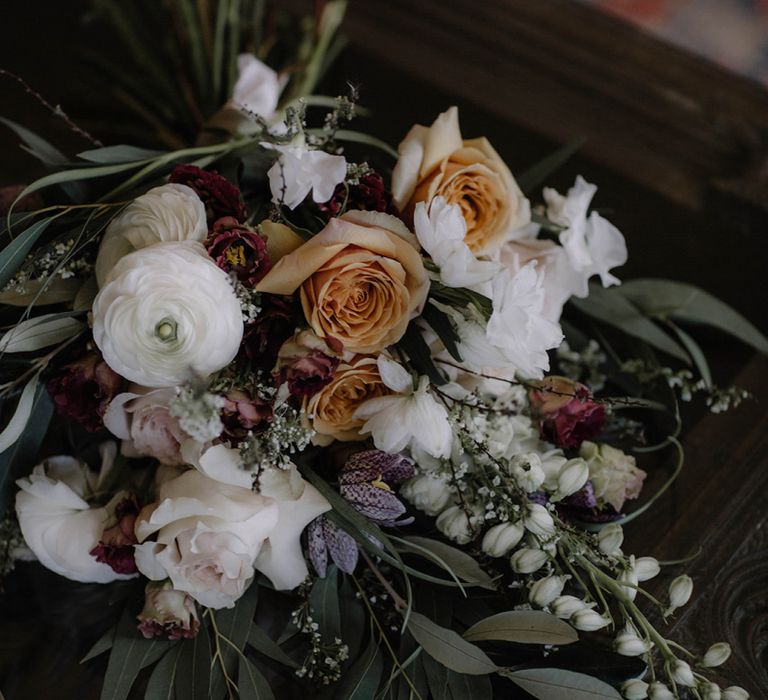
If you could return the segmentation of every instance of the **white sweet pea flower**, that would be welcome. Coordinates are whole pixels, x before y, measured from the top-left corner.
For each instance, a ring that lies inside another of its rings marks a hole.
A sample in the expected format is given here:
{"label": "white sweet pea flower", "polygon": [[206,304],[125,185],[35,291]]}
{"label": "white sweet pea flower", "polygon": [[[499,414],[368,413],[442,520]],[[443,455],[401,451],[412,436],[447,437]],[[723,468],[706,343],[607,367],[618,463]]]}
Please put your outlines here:
{"label": "white sweet pea flower", "polygon": [[[254,575],[254,568],[265,574],[277,589],[290,589],[301,583],[308,573],[301,549],[300,535],[309,522],[331,508],[324,497],[309,484],[305,484],[300,498],[285,501],[255,493],[248,488],[226,484],[210,479],[197,470],[191,470],[160,485],[158,501],[142,510],[136,522],[136,536],[144,543],[136,546],[136,565],[151,580],[171,579],[174,589],[186,592],[203,605],[214,608],[232,607],[246,589]],[[156,541],[145,541],[155,533]]]}
{"label": "white sweet pea flower", "polygon": [[544,188],[544,198],[548,206],[547,212],[550,219],[556,223],[567,228],[559,236],[560,242],[565,250],[573,269],[582,275],[581,284],[573,293],[584,298],[588,293],[588,279],[595,274],[599,274],[603,287],[620,284],[620,280],[611,274],[610,269],[624,264],[627,259],[626,243],[620,231],[597,213],[593,212],[587,217],[588,208],[597,188],[578,176],[574,185],[564,197],[551,188]]}
{"label": "white sweet pea flower", "polygon": [[415,392],[410,374],[399,364],[380,354],[378,361],[379,373],[385,385],[399,394],[375,398],[365,402],[355,411],[354,418],[365,420],[360,433],[370,433],[377,448],[388,453],[397,453],[409,446],[417,448],[436,458],[446,458],[450,456],[453,443],[453,435],[446,409],[428,392],[429,380],[423,375]]}
{"label": "white sweet pea flower", "polygon": [[208,234],[205,205],[190,187],[180,184],[169,183],[152,189],[137,198],[109,223],[99,249],[95,265],[95,272],[99,288],[104,285],[109,274],[120,259],[129,253],[163,241],[180,241],[189,240],[203,242]]}
{"label": "white sweet pea flower", "polygon": [[238,56],[238,77],[233,89],[231,101],[236,107],[241,107],[266,119],[271,118],[277,109],[279,98],[286,81],[280,78],[277,73],[250,53],[243,53]]}
{"label": "white sweet pea flower", "polygon": [[93,303],[93,336],[108,365],[126,379],[147,387],[167,387],[182,384],[194,375],[209,375],[230,363],[237,353],[244,332],[240,305],[226,273],[212,261],[201,244],[193,241],[157,243],[129,254],[118,262]]}
{"label": "white sweet pea flower", "polygon": [[266,147],[279,151],[281,155],[267,173],[274,203],[284,205],[293,210],[304,200],[311,191],[313,200],[318,203],[327,202],[332,196],[336,186],[346,178],[347,164],[343,156],[332,155],[320,150],[309,150],[301,146],[262,144]]}
{"label": "white sweet pea flower", "polygon": [[499,272],[500,266],[495,262],[478,260],[465,242],[467,226],[459,205],[448,203],[442,196],[437,196],[431,202],[428,209],[424,201],[416,204],[414,215],[414,229],[419,242],[440,269],[440,279],[446,286],[470,288],[489,281]]}
{"label": "white sweet pea flower", "polygon": [[[114,510],[114,504],[126,496],[125,492],[118,493],[106,507],[92,508],[86,499],[99,485],[99,479],[80,461],[68,456],[55,456],[36,466],[30,475],[16,481],[21,490],[16,497],[16,512],[25,542],[43,566],[74,581],[102,583],[133,578],[134,575],[117,574],[108,564],[97,561],[90,553],[98,544]],[[115,456],[115,443],[108,443],[102,450],[102,478],[108,473]]]}
{"label": "white sweet pea flower", "polygon": [[557,347],[563,338],[559,325],[543,316],[544,292],[542,287],[543,279],[537,272],[534,263],[529,263],[513,275],[499,275],[492,281],[493,311],[486,328],[486,335],[489,343],[503,353],[507,365],[512,365],[522,375],[531,378],[540,378],[549,367],[547,350]]}

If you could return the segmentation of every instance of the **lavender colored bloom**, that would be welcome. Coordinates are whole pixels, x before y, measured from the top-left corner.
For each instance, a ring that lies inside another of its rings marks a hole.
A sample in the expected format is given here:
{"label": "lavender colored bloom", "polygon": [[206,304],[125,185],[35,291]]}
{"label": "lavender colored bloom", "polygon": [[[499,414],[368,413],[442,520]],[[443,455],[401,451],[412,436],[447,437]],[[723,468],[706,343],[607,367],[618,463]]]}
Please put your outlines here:
{"label": "lavender colored bloom", "polygon": [[357,544],[352,536],[343,531],[325,516],[320,516],[308,525],[308,541],[310,558],[315,569],[321,577],[325,577],[327,569],[329,555],[338,568],[346,573],[352,573],[357,565],[358,557]]}

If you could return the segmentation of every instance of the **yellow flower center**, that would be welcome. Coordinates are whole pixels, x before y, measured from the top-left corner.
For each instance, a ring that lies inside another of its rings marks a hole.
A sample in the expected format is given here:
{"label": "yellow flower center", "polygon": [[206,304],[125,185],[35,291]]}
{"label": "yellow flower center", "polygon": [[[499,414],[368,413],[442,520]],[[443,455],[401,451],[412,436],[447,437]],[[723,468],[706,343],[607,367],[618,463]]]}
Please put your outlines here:
{"label": "yellow flower center", "polygon": [[238,266],[242,267],[246,265],[246,259],[243,245],[235,245],[228,248],[225,254],[225,258],[227,262],[234,266]]}

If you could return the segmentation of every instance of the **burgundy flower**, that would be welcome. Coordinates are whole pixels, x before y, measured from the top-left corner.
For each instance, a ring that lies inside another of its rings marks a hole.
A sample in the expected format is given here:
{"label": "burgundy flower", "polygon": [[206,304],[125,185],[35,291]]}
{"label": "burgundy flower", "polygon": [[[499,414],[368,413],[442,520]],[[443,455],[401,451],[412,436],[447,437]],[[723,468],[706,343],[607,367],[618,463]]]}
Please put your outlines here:
{"label": "burgundy flower", "polygon": [[239,222],[234,217],[224,217],[219,219],[213,224],[213,228],[205,244],[209,254],[220,268],[227,272],[233,272],[241,282],[249,286],[254,287],[270,269],[271,264],[267,255],[266,244],[258,232]]}
{"label": "burgundy flower", "polygon": [[268,372],[272,371],[277,361],[278,352],[283,344],[294,332],[297,324],[297,320],[290,300],[277,295],[261,294],[261,305],[262,309],[256,319],[245,326],[242,347],[244,353],[255,368]]}
{"label": "burgundy flower", "polygon": [[592,400],[587,387],[564,377],[550,376],[539,383],[539,388],[531,392],[530,396],[533,413],[539,420],[540,432],[543,439],[565,449],[578,448],[584,440],[590,440],[598,435],[602,429],[605,419],[605,410],[603,405]]}
{"label": "burgundy flower", "polygon": [[246,209],[242,202],[239,190],[225,178],[214,171],[207,171],[192,165],[177,165],[172,172],[169,179],[171,183],[182,184],[192,188],[205,205],[207,218],[209,226],[220,217],[233,217],[239,222],[244,222],[247,217]]}
{"label": "burgundy flower", "polygon": [[235,390],[228,393],[225,397],[225,403],[220,415],[225,429],[220,437],[233,443],[241,442],[250,432],[257,432],[264,429],[272,418],[272,408],[268,403],[257,397],[253,398],[245,392]]}
{"label": "burgundy flower", "polygon": [[291,395],[298,398],[309,398],[318,392],[332,380],[335,371],[340,363],[340,359],[322,338],[318,338],[312,331],[302,331],[286,341],[279,350],[277,366],[277,379],[279,384],[286,384]]}
{"label": "burgundy flower", "polygon": [[137,617],[139,621],[138,628],[145,638],[149,639],[158,636],[173,640],[184,638],[193,638],[197,635],[199,628],[199,619],[194,601],[187,593],[173,589],[171,581],[159,582],[150,581],[147,585],[145,591],[145,604],[143,610]]}
{"label": "burgundy flower", "polygon": [[375,171],[361,177],[357,184],[351,185],[344,183],[337,185],[333,195],[329,201],[318,205],[320,210],[333,216],[337,215],[346,204],[346,210],[362,210],[382,212],[398,216],[399,212],[393,201],[391,193],[386,190],[383,178]]}
{"label": "burgundy flower", "polygon": [[89,352],[78,360],[62,367],[60,374],[49,380],[47,387],[59,415],[66,417],[80,424],[90,432],[96,431],[103,426],[102,418],[108,405],[121,388],[122,378],[109,367],[98,352]]}
{"label": "burgundy flower", "polygon": [[131,496],[120,501],[115,508],[116,523],[103,531],[99,544],[89,552],[97,561],[108,564],[117,574],[133,574],[138,572],[134,557],[134,546],[138,541],[134,533],[134,526],[139,510],[138,504],[135,497]]}

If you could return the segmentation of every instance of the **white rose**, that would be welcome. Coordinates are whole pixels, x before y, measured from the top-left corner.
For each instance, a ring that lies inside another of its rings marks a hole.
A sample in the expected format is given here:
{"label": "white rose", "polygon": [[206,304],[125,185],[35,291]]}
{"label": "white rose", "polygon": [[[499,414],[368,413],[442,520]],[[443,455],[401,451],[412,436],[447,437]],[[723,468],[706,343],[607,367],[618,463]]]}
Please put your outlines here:
{"label": "white rose", "polygon": [[172,388],[145,391],[141,393],[128,392],[119,394],[110,402],[104,416],[104,424],[111,433],[123,441],[121,449],[122,454],[128,457],[150,456],[164,464],[179,465],[187,461],[181,456],[180,446],[188,437],[179,424],[178,419],[170,414],[170,403],[177,394]]}
{"label": "white rose", "polygon": [[[215,481],[192,469],[160,486],[158,502],[143,509],[136,522],[136,535],[143,544],[136,545],[136,565],[151,580],[171,579],[174,589],[188,593],[202,605],[213,608],[232,607],[245,590],[253,577],[255,568],[268,576],[277,589],[290,589],[302,582],[308,572],[301,549],[300,536],[307,523],[331,508],[325,499],[310,484],[305,484],[301,497],[295,500],[279,501],[244,488]],[[147,538],[156,533],[156,541],[144,542]]]}
{"label": "white rose", "polygon": [[150,190],[136,199],[120,214],[111,221],[100,246],[95,265],[95,271],[99,287],[104,285],[111,271],[120,259],[129,253],[163,241],[180,241],[187,240],[204,241],[208,233],[205,206],[191,187],[180,184],[169,183]]}
{"label": "white rose", "polygon": [[131,381],[149,387],[166,387],[181,384],[195,375],[208,375],[227,365],[236,356],[242,338],[243,323],[240,305],[225,272],[216,266],[199,242],[186,241],[161,243],[131,253],[120,260],[93,303],[93,334],[106,362],[114,371]]}
{"label": "white rose", "polygon": [[[98,544],[111,517],[110,507],[125,496],[124,492],[118,493],[106,507],[92,508],[85,499],[98,486],[95,474],[82,462],[66,455],[50,458],[35,467],[32,473],[16,482],[21,490],[16,497],[16,511],[22,533],[27,545],[46,568],[75,581],[102,583],[133,578],[135,576],[117,574],[108,564],[99,562],[90,553]],[[103,451],[104,462],[102,474],[110,468],[115,451],[113,445]]]}

